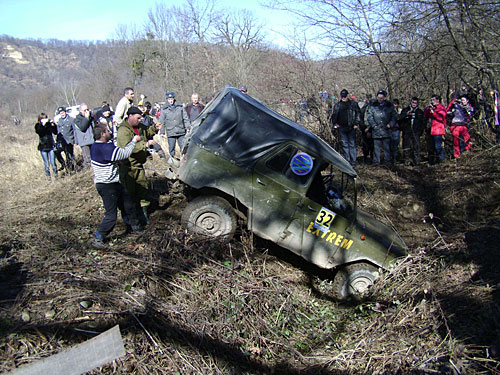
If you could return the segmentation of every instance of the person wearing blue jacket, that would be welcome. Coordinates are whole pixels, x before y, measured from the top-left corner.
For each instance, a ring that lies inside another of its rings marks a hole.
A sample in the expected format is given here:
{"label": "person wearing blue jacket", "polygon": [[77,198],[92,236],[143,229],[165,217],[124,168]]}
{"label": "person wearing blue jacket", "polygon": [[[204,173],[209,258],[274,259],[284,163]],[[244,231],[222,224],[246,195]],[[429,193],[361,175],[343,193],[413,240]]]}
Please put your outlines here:
{"label": "person wearing blue jacket", "polygon": [[181,104],[176,103],[175,94],[172,90],[166,93],[167,102],[160,112],[159,123],[163,125],[159,132],[160,136],[167,136],[169,148],[169,152],[172,157],[175,155],[175,150],[176,142],[181,149],[185,135],[190,129],[191,126],[189,118],[186,111]]}

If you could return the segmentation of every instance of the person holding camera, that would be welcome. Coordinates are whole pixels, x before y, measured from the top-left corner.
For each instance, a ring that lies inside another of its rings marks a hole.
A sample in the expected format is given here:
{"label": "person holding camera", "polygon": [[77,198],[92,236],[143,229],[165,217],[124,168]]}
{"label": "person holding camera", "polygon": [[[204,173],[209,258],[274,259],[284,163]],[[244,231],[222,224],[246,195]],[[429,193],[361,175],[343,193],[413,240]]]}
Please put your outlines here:
{"label": "person holding camera", "polygon": [[433,144],[435,156],[437,157],[436,162],[439,163],[443,161],[445,157],[445,154],[443,144],[444,140],[443,137],[445,133],[446,117],[446,111],[445,107],[441,104],[441,96],[435,94],[431,96],[431,100],[429,106],[425,109],[424,113],[424,117],[428,122],[429,133]]}
{"label": "person holding camera", "polygon": [[75,142],[81,149],[83,161],[83,168],[85,169],[90,168],[91,160],[90,150],[90,146],[94,143],[93,126],[93,117],[86,103],[82,103],[80,106],[79,112],[74,121],[74,130]]}
{"label": "person holding camera", "polygon": [[454,152],[454,157],[459,158],[462,152],[471,151],[470,137],[468,129],[474,114],[474,109],[469,102],[469,98],[466,94],[462,94],[457,102],[454,98],[447,108],[447,113],[452,119],[450,129],[453,136]]}
{"label": "person holding camera", "polygon": [[420,139],[424,129],[424,111],[418,107],[419,103],[419,99],[416,96],[411,99],[410,105],[402,110],[399,116],[398,121],[402,132],[403,152],[403,156],[405,165],[410,165],[410,157],[415,165],[418,165],[420,161]]}
{"label": "person holding camera", "polygon": [[45,173],[49,180],[51,176],[50,167],[52,167],[54,177],[57,177],[57,168],[55,158],[55,144],[53,136],[57,134],[57,126],[52,120],[48,119],[48,117],[45,113],[41,113],[38,117],[38,121],[35,125],[35,131],[39,137],[39,142],[38,149],[40,152],[44,163]]}

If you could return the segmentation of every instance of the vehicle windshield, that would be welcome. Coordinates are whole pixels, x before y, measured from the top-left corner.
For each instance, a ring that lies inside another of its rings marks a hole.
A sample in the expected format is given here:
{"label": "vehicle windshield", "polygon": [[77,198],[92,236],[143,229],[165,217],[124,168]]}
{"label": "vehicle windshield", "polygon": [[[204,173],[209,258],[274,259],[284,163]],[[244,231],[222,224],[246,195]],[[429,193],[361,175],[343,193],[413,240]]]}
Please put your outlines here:
{"label": "vehicle windshield", "polygon": [[343,214],[346,216],[354,212],[356,203],[356,191],[354,178],[342,172],[330,165],[325,165],[317,171],[306,196],[315,202],[332,210],[335,212]]}

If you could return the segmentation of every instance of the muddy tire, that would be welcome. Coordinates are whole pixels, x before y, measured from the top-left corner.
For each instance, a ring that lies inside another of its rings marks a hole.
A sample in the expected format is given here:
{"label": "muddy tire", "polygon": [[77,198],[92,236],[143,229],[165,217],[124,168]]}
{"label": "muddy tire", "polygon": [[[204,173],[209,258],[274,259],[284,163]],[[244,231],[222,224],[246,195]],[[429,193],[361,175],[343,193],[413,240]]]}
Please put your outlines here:
{"label": "muddy tire", "polygon": [[185,228],[192,232],[204,235],[211,237],[215,237],[227,242],[231,240],[235,232],[237,223],[235,211],[229,203],[223,198],[215,196],[200,196],[188,203],[182,214],[181,221]]}
{"label": "muddy tire", "polygon": [[361,300],[368,290],[380,276],[377,268],[371,264],[365,263],[359,263],[346,266],[338,270],[337,274],[335,276],[333,284],[335,297],[340,300],[345,300],[350,298],[356,300]]}

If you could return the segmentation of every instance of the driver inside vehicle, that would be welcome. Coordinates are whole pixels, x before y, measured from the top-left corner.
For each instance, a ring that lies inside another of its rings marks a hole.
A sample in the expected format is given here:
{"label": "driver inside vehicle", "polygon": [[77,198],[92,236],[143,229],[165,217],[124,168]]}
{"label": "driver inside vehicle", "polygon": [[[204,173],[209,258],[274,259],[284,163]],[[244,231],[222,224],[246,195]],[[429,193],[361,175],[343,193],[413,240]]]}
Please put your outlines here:
{"label": "driver inside vehicle", "polygon": [[316,174],[306,195],[309,198],[317,203],[329,208],[338,213],[343,213],[352,211],[352,206],[349,201],[344,195],[344,187],[341,181],[337,181],[335,174],[332,173],[324,174],[330,165],[326,164],[320,167]]}

